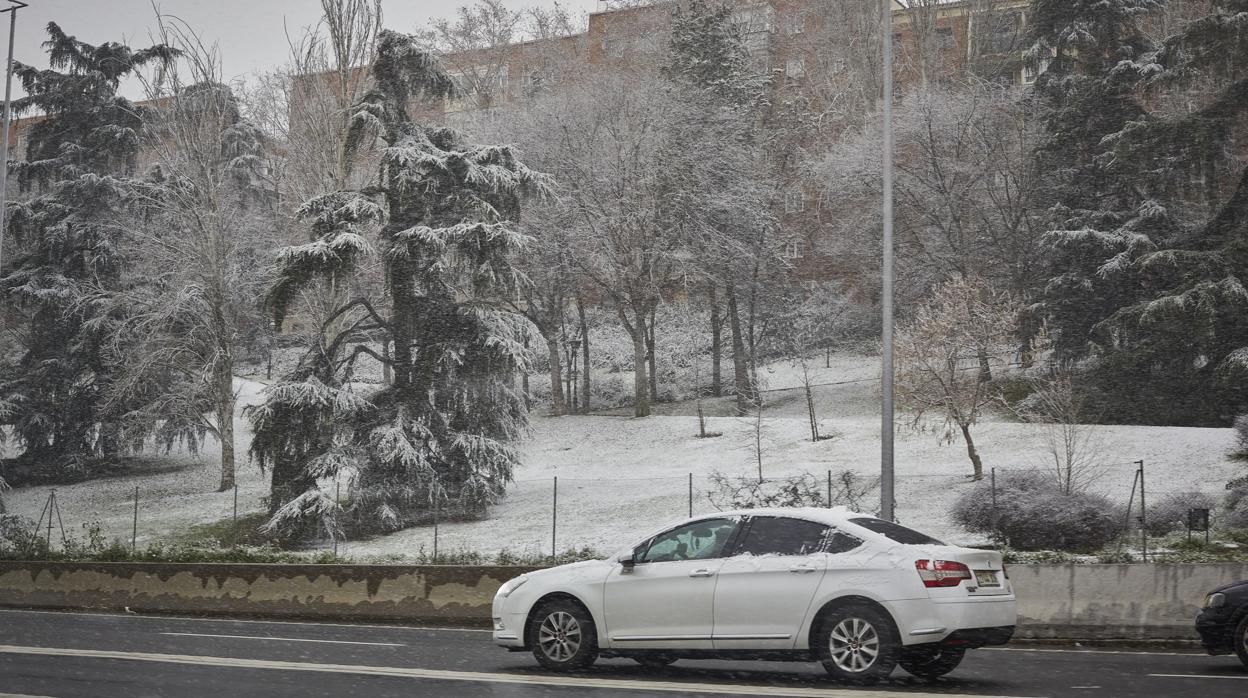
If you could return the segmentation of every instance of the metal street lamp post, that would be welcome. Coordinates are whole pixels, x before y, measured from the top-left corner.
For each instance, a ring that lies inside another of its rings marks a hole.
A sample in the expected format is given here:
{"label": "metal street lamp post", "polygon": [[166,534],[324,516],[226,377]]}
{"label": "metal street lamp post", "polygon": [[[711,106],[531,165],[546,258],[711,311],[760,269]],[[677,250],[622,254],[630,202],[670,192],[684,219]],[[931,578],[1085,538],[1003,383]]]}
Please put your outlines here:
{"label": "metal street lamp post", "polygon": [[883,355],[882,365],[881,470],[881,518],[890,521],[895,520],[894,471],[894,317],[893,274],[894,270],[893,249],[893,137],[892,118],[893,96],[893,48],[892,7],[894,0],[884,0],[882,31],[883,58],[882,63],[883,89],[883,207],[882,334]]}
{"label": "metal street lamp post", "polygon": [[11,116],[11,90],[15,33],[17,10],[29,6],[19,0],[7,0],[11,6],[0,11],[10,13],[10,27],[8,48],[2,133],[0,133],[0,270],[3,270],[3,256],[4,234],[7,228],[7,178],[9,158],[9,147]]}

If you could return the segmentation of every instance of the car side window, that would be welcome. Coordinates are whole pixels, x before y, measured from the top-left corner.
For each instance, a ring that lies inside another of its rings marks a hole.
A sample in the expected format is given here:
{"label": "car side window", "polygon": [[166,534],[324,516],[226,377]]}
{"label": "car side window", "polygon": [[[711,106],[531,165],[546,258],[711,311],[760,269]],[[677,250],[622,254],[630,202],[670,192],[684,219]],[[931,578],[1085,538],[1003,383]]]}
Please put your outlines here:
{"label": "car side window", "polygon": [[635,554],[635,562],[640,563],[711,559],[721,557],[736,528],[736,521],[729,519],[711,519],[691,523],[660,534],[649,541],[648,545],[640,546]]}
{"label": "car side window", "polygon": [[854,550],[863,544],[862,540],[838,530],[834,529],[829,529],[828,534],[825,540],[824,551],[831,554],[845,553]]}
{"label": "car side window", "polygon": [[736,554],[797,556],[823,552],[825,541],[832,529],[826,525],[800,519],[784,517],[756,517],[752,519],[744,539],[738,549]]}

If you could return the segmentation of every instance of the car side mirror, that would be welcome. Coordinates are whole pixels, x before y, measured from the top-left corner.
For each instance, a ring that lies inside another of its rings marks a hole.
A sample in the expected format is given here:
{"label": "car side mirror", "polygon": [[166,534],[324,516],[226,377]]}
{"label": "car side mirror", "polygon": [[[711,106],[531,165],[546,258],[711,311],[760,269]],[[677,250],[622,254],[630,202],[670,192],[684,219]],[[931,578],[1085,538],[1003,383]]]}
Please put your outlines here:
{"label": "car side mirror", "polygon": [[627,574],[632,573],[636,565],[636,561],[634,557],[630,555],[630,556],[621,560],[620,561],[622,568],[622,573]]}

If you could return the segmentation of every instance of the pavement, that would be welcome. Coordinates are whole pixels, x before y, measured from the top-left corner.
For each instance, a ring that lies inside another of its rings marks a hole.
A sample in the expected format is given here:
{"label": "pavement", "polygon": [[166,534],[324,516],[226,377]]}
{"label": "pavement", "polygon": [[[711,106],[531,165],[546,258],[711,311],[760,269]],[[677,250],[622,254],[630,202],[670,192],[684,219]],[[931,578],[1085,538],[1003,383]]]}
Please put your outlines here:
{"label": "pavement", "polygon": [[107,698],[263,696],[267,698],[328,696],[409,697],[465,696],[635,698],[642,696],[816,696],[824,698],[861,698],[949,696],[1067,697],[1074,696],[1187,696],[1241,698],[1248,694],[1248,673],[1234,657],[1209,657],[1195,652],[1010,647],[972,651],[953,674],[937,681],[918,681],[898,668],[890,681],[865,689],[833,683],[816,663],[681,661],[663,670],[646,669],[627,659],[601,660],[587,671],[566,675],[541,671],[528,653],[509,653],[492,645],[487,631],[396,626],[305,623],[0,609],[0,698]]}

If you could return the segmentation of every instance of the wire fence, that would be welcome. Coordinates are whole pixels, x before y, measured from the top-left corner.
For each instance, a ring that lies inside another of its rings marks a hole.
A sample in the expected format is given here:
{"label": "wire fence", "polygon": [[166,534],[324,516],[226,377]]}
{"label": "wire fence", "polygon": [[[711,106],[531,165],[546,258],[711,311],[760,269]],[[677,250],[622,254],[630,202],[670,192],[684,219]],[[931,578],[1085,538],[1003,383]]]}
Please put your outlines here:
{"label": "wire fence", "polygon": [[[437,559],[449,553],[471,552],[491,556],[504,549],[534,556],[587,548],[608,552],[623,547],[650,531],[682,518],[736,508],[732,489],[748,489],[760,481],[749,475],[732,478],[690,472],[666,477],[630,477],[625,473],[607,478],[584,478],[556,475],[512,481],[505,496],[484,520],[441,520],[435,511],[432,522],[372,540],[350,540],[328,534],[313,550],[339,556]],[[108,513],[76,511],[51,489],[38,512],[33,532],[51,549],[65,547],[81,527],[98,538],[119,539],[134,552],[146,545],[192,541],[185,531],[169,534],[175,502],[135,485],[124,501],[110,502]],[[998,495],[1009,476],[1028,473],[1057,478],[1055,468],[988,468],[978,484],[960,472],[900,474],[896,480],[896,509],[900,522],[953,541],[968,539],[953,521],[951,490],[960,490],[956,496],[984,497],[991,506],[995,523]],[[1138,553],[1148,560],[1150,540],[1146,532],[1155,497],[1192,488],[1183,472],[1150,472],[1142,460],[1101,464],[1093,490],[1103,494],[1123,513],[1125,527],[1139,543]],[[817,506],[846,505],[869,514],[879,509],[878,482],[872,473],[830,470],[789,474],[761,481],[760,490],[790,490],[785,502]],[[210,522],[200,538],[213,536],[225,548],[247,543],[261,512],[257,491],[247,492],[241,509],[238,488],[215,495],[219,512],[196,510]],[[1204,511],[1205,520],[1216,527],[1217,511]],[[333,494],[341,502],[344,492],[336,486]],[[989,531],[988,537],[1001,543],[1001,536]],[[88,521],[94,513],[103,522]]]}

